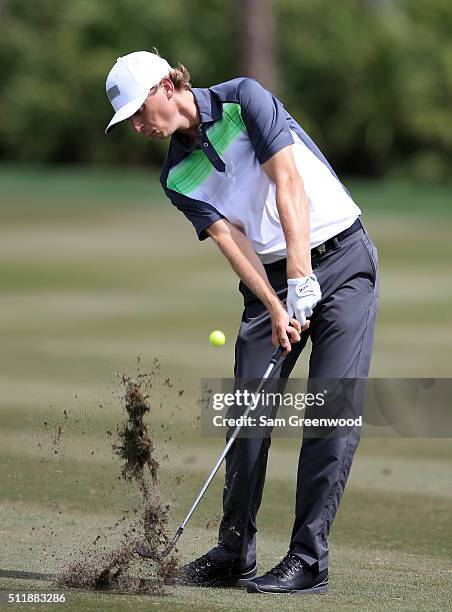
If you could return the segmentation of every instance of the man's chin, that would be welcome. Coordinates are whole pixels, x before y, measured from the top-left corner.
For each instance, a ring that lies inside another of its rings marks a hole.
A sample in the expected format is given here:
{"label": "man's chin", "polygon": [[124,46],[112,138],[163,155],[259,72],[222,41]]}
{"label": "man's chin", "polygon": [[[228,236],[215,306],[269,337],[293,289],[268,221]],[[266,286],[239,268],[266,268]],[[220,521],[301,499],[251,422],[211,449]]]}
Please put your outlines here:
{"label": "man's chin", "polygon": [[161,133],[156,133],[148,135],[147,138],[151,139],[152,140],[162,140],[167,138],[171,135],[165,133],[159,132]]}

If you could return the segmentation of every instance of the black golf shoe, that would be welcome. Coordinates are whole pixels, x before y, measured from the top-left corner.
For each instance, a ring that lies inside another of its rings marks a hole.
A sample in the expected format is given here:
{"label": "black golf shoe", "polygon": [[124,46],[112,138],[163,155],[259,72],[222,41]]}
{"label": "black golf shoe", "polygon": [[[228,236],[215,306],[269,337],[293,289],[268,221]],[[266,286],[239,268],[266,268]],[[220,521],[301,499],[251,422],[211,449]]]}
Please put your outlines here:
{"label": "black golf shoe", "polygon": [[328,569],[324,570],[318,574],[313,572],[305,562],[301,558],[290,552],[275,567],[264,575],[254,579],[249,584],[247,590],[250,593],[295,594],[323,594],[328,592]]}
{"label": "black golf shoe", "polygon": [[256,562],[245,568],[236,557],[232,557],[223,547],[217,546],[204,555],[186,565],[181,568],[178,579],[178,583],[191,586],[234,587],[246,587],[251,579],[257,575],[257,566]]}

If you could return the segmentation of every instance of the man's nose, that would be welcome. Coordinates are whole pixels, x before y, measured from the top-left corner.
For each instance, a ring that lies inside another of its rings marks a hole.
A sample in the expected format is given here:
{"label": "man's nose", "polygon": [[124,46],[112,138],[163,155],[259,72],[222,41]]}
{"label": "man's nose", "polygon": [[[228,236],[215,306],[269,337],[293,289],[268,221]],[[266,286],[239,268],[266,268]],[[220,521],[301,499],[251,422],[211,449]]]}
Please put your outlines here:
{"label": "man's nose", "polygon": [[140,133],[143,125],[141,121],[138,117],[132,116],[130,119],[130,121],[132,128],[135,133]]}

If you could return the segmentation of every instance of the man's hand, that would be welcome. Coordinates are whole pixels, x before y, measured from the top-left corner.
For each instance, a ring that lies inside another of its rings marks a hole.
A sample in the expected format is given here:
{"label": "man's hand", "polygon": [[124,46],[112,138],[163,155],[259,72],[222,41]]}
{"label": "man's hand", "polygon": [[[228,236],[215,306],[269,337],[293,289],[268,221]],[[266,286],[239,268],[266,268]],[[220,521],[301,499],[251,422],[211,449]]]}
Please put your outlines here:
{"label": "man's hand", "polygon": [[288,354],[291,350],[291,344],[293,344],[300,341],[301,324],[296,319],[290,318],[282,303],[278,301],[271,306],[269,310],[271,318],[272,328],[272,343],[275,348],[282,346],[284,349],[284,356]]}
{"label": "man's hand", "polygon": [[321,290],[315,274],[310,274],[309,276],[301,278],[288,279],[287,307],[288,317],[294,317],[298,321],[303,329],[306,329],[307,318],[311,316],[314,308],[321,298]]}

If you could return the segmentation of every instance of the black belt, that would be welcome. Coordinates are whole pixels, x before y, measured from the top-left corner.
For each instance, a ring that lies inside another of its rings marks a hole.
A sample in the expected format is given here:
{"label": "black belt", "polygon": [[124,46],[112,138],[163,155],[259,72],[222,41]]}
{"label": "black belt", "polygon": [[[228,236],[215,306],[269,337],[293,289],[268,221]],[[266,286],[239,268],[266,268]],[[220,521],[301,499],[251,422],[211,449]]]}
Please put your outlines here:
{"label": "black belt", "polygon": [[[338,243],[357,231],[364,229],[359,218],[358,217],[351,226],[318,246],[311,249],[311,257],[318,257],[333,249],[337,248]],[[264,264],[264,267],[270,280],[270,277],[281,275],[285,278],[287,263],[286,257],[281,259],[269,264]]]}
{"label": "black belt", "polygon": [[359,217],[358,217],[350,227],[344,230],[335,236],[327,240],[323,243],[311,249],[311,256],[317,256],[325,254],[327,252],[337,248],[337,241],[341,242],[347,237],[363,228],[362,224]]}

